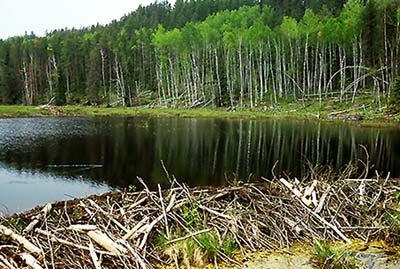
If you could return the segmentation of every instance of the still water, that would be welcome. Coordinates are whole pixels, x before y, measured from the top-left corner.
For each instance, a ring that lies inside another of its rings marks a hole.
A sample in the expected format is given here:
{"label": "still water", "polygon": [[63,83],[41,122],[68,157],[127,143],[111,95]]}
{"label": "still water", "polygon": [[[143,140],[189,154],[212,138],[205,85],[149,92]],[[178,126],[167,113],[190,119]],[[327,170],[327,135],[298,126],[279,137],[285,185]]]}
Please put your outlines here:
{"label": "still water", "polygon": [[158,184],[168,186],[168,179],[162,162],[170,175],[190,185],[221,185],[235,176],[244,179],[263,176],[270,177],[273,164],[279,160],[275,173],[285,172],[290,175],[300,177],[305,173],[304,163],[308,161],[312,163],[330,163],[338,169],[350,161],[365,160],[366,156],[360,145],[364,145],[368,150],[372,162],[380,173],[386,173],[390,171],[392,176],[400,176],[400,127],[386,128],[366,128],[340,123],[323,123],[311,121],[196,119],[192,118],[105,117],[103,118],[34,118],[0,119],[0,210],[3,214],[21,211],[46,202],[66,199],[123,188],[133,185],[139,186],[136,176],[143,178],[152,189]]}

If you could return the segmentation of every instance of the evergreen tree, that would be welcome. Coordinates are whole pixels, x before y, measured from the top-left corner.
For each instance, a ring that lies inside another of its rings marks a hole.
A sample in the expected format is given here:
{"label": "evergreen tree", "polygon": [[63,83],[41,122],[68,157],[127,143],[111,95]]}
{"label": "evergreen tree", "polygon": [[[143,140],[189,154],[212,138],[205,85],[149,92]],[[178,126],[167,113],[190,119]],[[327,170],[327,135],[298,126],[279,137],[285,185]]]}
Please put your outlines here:
{"label": "evergreen tree", "polygon": [[365,60],[367,65],[372,67],[376,66],[379,55],[380,50],[378,46],[379,39],[378,32],[378,26],[377,11],[376,6],[374,0],[368,0],[362,15],[363,27],[362,33],[363,45],[363,52],[365,56]]}
{"label": "evergreen tree", "polygon": [[[297,1],[293,0],[178,0],[173,7],[166,1],[156,2],[147,6],[141,6],[127,16],[106,26],[97,25],[79,29],[53,31],[45,37],[38,38],[33,34],[0,41],[0,103],[32,104],[44,102],[55,96],[57,104],[104,101],[126,105],[143,97],[168,105],[184,104],[190,106],[206,103],[217,105],[236,105],[253,107],[263,102],[277,102],[279,98],[304,98],[316,95],[320,98],[339,92],[340,101],[351,92],[354,98],[360,85],[369,87],[369,83],[377,81],[384,94],[388,93],[387,85],[400,73],[400,3],[396,0],[373,1],[351,0],[346,1],[316,0]],[[379,69],[379,79],[368,79],[371,68]]]}
{"label": "evergreen tree", "polygon": [[390,98],[390,102],[389,104],[391,108],[397,111],[400,111],[400,76],[396,77],[391,86]]}

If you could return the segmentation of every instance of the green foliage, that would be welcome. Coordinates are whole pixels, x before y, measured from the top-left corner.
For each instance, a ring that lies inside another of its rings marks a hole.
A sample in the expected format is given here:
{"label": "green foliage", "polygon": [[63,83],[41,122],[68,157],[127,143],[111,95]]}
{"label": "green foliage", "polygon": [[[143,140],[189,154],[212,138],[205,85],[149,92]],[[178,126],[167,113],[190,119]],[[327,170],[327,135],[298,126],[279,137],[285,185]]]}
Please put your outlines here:
{"label": "green foliage", "polygon": [[186,240],[185,244],[187,252],[189,256],[193,255],[195,248],[200,248],[204,255],[207,260],[213,261],[213,258],[217,256],[218,252],[222,252],[228,256],[232,255],[234,251],[238,250],[238,246],[234,240],[233,237],[229,236],[224,239],[220,239],[217,234],[212,232],[204,233],[196,236],[196,240],[190,239]]}
{"label": "green foliage", "polygon": [[165,233],[161,232],[159,232],[155,237],[154,241],[154,245],[158,247],[162,247],[166,246],[166,245],[168,241],[168,239]]}
{"label": "green foliage", "polygon": [[216,233],[209,232],[211,233],[204,233],[197,236],[196,237],[199,243],[200,248],[203,250],[207,258],[210,260],[216,256],[218,252],[222,252],[228,256],[231,256],[234,251],[238,250],[238,246],[231,235],[226,238],[222,239],[220,239]]}
{"label": "green foliage", "polygon": [[362,34],[363,40],[363,46],[364,52],[367,63],[371,66],[375,65],[378,58],[379,51],[379,40],[380,38],[378,34],[378,30],[379,26],[378,23],[377,10],[374,1],[368,1],[362,14],[363,26],[363,30]]}
{"label": "green foliage", "polygon": [[222,250],[227,256],[231,256],[233,253],[239,249],[239,247],[238,245],[232,236],[228,236],[222,243]]}
{"label": "green foliage", "polygon": [[286,16],[285,16],[281,25],[280,26],[280,31],[281,31],[283,35],[287,35],[289,39],[290,38],[293,39],[299,36],[299,27],[297,21],[293,18]]}
{"label": "green foliage", "polygon": [[[398,25],[400,18],[400,2],[393,0],[382,1],[340,0],[311,0],[307,1],[287,0],[268,0],[264,1],[246,0],[198,0],[190,1],[178,0],[172,7],[167,1],[157,2],[139,8],[121,19],[106,26],[99,25],[78,30],[65,30],[55,31],[38,39],[34,34],[11,38],[0,42],[0,103],[9,104],[43,103],[54,97],[57,105],[81,103],[119,103],[141,105],[156,104],[177,106],[183,104],[189,106],[194,104],[235,105],[244,100],[246,106],[279,98],[296,100],[306,91],[313,96],[317,91],[336,92],[342,78],[347,84],[357,78],[357,72],[347,71],[335,78],[332,88],[326,89],[324,83],[340,66],[365,65],[375,68],[390,58],[398,59]],[[386,64],[391,76],[399,76],[391,66],[398,66],[398,60]],[[151,92],[147,98],[136,98],[145,92]],[[27,87],[33,96],[28,100]],[[244,67],[238,71],[239,59]],[[370,86],[371,80],[361,85]],[[320,75],[319,65],[323,67]]]}
{"label": "green foliage", "polygon": [[134,185],[129,185],[128,187],[128,191],[133,192],[137,190],[137,187]]}
{"label": "green foliage", "polygon": [[398,77],[396,77],[391,86],[390,99],[390,104],[391,108],[397,111],[400,111],[400,76]]}
{"label": "green foliage", "polygon": [[315,254],[314,255],[314,260],[316,264],[319,268],[334,269],[352,269],[357,267],[354,257],[352,257],[345,251],[340,251],[336,250],[330,246],[327,242],[321,241],[316,241],[314,245]]}
{"label": "green foliage", "polygon": [[400,191],[398,192],[396,192],[394,196],[396,201],[399,203],[400,203]]}
{"label": "green foliage", "polygon": [[196,237],[199,242],[200,247],[202,248],[207,258],[211,259],[215,257],[220,249],[222,249],[222,245],[219,241],[219,239],[217,235],[212,233],[204,233],[197,236]]}
{"label": "green foliage", "polygon": [[[154,245],[163,249],[166,254],[170,253],[170,255],[185,261],[186,264],[188,264],[200,266],[204,261],[213,262],[218,253],[223,253],[229,257],[236,251],[238,250],[238,246],[232,236],[229,235],[225,238],[221,238],[214,232],[206,232],[195,236],[194,238],[190,237],[184,240],[170,244],[165,233],[163,232],[158,232],[155,236],[153,241]],[[182,234],[178,231],[172,228],[170,230],[171,239],[174,239],[183,237],[187,234]]]}
{"label": "green foliage", "polygon": [[361,0],[349,0],[344,6],[344,8],[339,17],[341,21],[341,27],[338,33],[343,44],[349,45],[354,42],[355,39],[359,36],[361,32],[362,20],[362,14],[363,8]]}
{"label": "green foliage", "polygon": [[300,23],[301,28],[300,28],[303,35],[306,36],[314,37],[313,39],[317,37],[317,34],[322,28],[321,18],[317,15],[310,9],[307,9]]}
{"label": "green foliage", "polygon": [[9,226],[17,228],[17,230],[23,231],[22,230],[29,224],[25,222],[26,221],[20,218],[14,218],[16,219],[11,219],[7,221],[6,226]]}
{"label": "green foliage", "polygon": [[198,207],[198,205],[195,205],[191,208],[187,206],[183,206],[182,211],[182,216],[185,220],[186,221],[186,225],[191,226],[197,228],[202,228],[203,226],[203,225]]}
{"label": "green foliage", "polygon": [[400,213],[396,211],[393,212],[386,212],[384,219],[384,224],[388,226],[397,227],[400,232]]}

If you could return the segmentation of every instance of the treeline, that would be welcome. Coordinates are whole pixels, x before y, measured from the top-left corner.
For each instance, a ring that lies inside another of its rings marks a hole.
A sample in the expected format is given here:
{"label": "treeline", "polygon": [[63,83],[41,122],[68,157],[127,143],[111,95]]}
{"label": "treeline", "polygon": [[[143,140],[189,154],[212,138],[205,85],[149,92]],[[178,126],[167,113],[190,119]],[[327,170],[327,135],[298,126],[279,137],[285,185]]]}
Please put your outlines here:
{"label": "treeline", "polygon": [[250,0],[178,0],[172,8],[168,2],[155,2],[105,26],[98,25],[78,30],[56,30],[43,37],[37,37],[33,34],[0,41],[0,103],[29,105],[46,102],[54,97],[57,104],[94,103],[129,105],[146,104],[150,102],[165,106],[193,106],[204,104],[219,106],[246,106],[253,107],[266,102],[278,103],[280,99],[337,98],[341,101],[354,100],[360,90],[368,88],[375,94],[378,102],[389,94],[389,85],[399,73],[400,25],[400,0],[375,1],[348,0],[343,6],[344,1]]}

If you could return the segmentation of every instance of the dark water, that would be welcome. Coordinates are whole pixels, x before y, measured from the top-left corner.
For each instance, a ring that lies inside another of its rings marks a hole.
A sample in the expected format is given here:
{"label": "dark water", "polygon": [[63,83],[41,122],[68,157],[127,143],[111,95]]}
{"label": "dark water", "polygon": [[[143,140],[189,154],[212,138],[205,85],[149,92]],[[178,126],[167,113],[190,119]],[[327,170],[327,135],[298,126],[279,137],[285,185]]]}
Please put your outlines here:
{"label": "dark water", "polygon": [[168,186],[168,180],[161,163],[161,159],[170,175],[191,185],[221,185],[234,175],[246,180],[251,174],[256,178],[262,176],[270,177],[274,161],[280,161],[274,172],[279,173],[284,171],[293,176],[301,177],[304,172],[304,163],[308,161],[315,163],[330,163],[339,169],[352,160],[365,159],[365,154],[360,145],[366,146],[377,171],[384,173],[390,172],[394,176],[400,176],[400,128],[365,128],[337,123],[325,123],[302,121],[196,119],[174,118],[115,118],[44,118],[0,119],[0,212],[13,212],[26,209],[45,202],[83,196],[116,188],[124,188],[130,185],[139,185],[136,176],[142,177],[151,188],[159,184]]}

